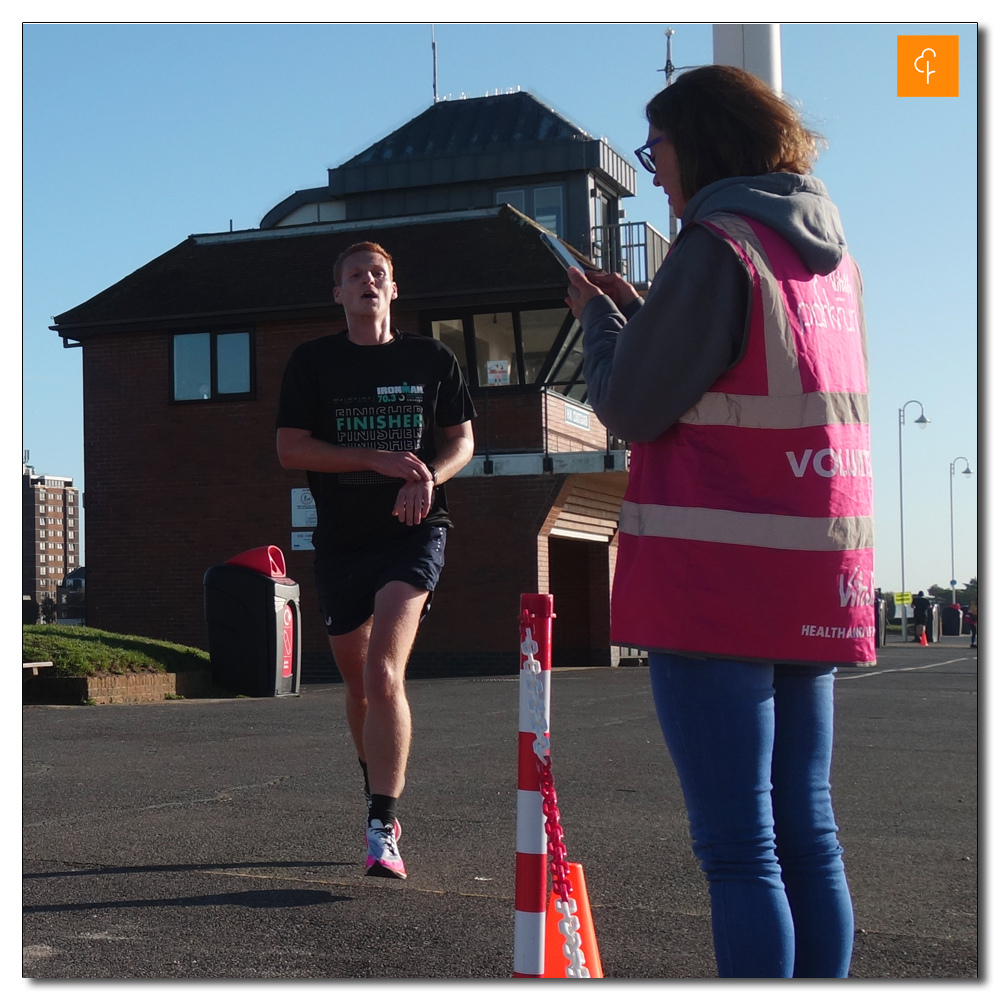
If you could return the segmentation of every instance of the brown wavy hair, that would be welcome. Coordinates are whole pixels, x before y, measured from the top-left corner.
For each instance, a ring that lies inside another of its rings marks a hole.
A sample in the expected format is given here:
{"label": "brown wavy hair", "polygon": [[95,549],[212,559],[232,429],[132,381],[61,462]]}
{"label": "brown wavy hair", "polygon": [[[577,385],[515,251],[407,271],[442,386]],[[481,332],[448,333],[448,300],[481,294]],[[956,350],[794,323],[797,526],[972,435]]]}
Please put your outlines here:
{"label": "brown wavy hair", "polygon": [[377,253],[384,257],[389,267],[390,280],[393,276],[393,264],[391,255],[379,244],[372,242],[360,242],[347,247],[337,258],[333,266],[333,273],[335,286],[339,286],[341,282],[343,265],[346,259],[355,253],[366,252]]}
{"label": "brown wavy hair", "polygon": [[810,173],[824,139],[820,134],[805,127],[797,111],[757,77],[743,69],[722,65],[707,65],[683,72],[676,81],[653,97],[646,106],[646,117],[651,126],[664,133],[676,149],[683,197],[688,200],[709,183],[728,177],[758,175],[773,172]]}

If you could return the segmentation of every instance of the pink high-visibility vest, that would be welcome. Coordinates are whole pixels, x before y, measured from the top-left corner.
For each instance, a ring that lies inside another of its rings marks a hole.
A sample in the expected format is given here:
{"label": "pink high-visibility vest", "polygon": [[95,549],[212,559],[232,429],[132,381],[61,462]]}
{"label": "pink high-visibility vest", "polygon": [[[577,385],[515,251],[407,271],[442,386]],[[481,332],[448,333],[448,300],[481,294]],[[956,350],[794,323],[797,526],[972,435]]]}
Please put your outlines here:
{"label": "pink high-visibility vest", "polygon": [[857,268],[847,255],[828,276],[811,274],[789,242],[765,225],[741,216],[719,213],[698,222],[732,244],[753,279],[752,310],[745,353],[678,422],[653,442],[632,444],[629,483],[621,510],[618,552],[612,600],[612,642],[635,647],[736,659],[802,663],[872,664],[874,660],[873,502],[868,418],[866,341]]}

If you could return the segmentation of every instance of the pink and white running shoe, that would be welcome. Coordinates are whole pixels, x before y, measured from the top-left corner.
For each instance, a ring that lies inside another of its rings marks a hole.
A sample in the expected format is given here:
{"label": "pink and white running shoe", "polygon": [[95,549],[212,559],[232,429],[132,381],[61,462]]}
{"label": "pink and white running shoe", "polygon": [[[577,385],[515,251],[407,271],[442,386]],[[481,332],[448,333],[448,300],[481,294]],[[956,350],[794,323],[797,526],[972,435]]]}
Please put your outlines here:
{"label": "pink and white running shoe", "polygon": [[[365,864],[366,875],[402,879],[407,877],[404,864],[398,850],[396,833],[377,819],[372,819],[365,830],[368,850]],[[395,824],[397,830],[399,824]]]}
{"label": "pink and white running shoe", "polygon": [[402,834],[401,825],[398,820],[399,819],[394,819],[393,834],[397,842],[401,839],[401,832]]}

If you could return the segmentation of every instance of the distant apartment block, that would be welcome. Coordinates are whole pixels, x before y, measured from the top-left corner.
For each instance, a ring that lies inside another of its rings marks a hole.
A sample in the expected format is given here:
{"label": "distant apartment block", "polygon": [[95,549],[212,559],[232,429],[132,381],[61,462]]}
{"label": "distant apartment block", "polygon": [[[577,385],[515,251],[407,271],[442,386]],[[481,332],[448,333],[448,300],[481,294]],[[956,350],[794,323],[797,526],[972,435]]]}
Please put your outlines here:
{"label": "distant apartment block", "polygon": [[79,492],[70,477],[37,474],[30,465],[23,464],[22,487],[22,595],[27,600],[34,600],[40,609],[46,600],[57,602],[58,589],[66,577],[77,569],[80,563],[80,531]]}

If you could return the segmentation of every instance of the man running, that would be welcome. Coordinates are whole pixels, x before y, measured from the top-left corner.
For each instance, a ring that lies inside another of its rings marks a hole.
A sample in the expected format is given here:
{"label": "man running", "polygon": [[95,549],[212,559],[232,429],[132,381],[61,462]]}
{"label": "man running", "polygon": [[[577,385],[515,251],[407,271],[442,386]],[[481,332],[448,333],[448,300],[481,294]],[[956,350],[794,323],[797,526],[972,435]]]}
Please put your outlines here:
{"label": "man running", "polygon": [[915,635],[914,642],[920,642],[922,636],[925,634],[930,612],[930,601],[924,596],[924,592],[920,590],[917,595],[912,601],[914,629]]}
{"label": "man running", "polygon": [[[473,404],[454,353],[436,339],[401,332],[391,326],[391,303],[398,295],[389,253],[378,244],[365,242],[349,246],[334,263],[334,298],[345,310],[347,330],[300,345],[289,359],[282,385],[277,422],[277,451],[282,468],[305,470],[318,514],[313,538],[317,592],[335,660],[345,684],[347,720],[363,771],[368,805],[366,875],[407,878],[398,847],[397,801],[404,787],[412,721],[404,687],[405,668],[420,623],[429,610],[443,564],[447,530],[451,525],[442,484],[467,464],[473,453]],[[436,446],[435,427],[443,440]]]}

